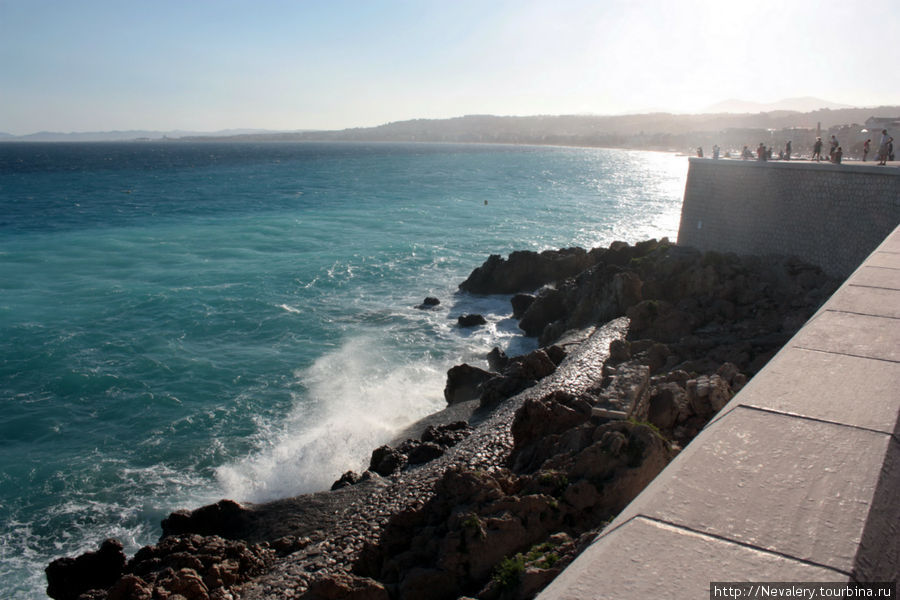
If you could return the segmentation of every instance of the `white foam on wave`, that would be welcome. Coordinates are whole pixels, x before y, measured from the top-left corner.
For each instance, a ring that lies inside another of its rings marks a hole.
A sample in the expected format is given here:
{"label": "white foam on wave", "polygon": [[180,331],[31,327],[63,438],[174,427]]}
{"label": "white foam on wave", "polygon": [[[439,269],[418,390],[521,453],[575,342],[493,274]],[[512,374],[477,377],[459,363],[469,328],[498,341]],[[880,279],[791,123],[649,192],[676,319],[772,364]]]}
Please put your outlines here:
{"label": "white foam on wave", "polygon": [[443,389],[447,367],[427,358],[410,361],[388,355],[384,345],[374,336],[352,338],[335,351],[322,356],[309,368],[296,374],[303,391],[297,395],[294,408],[282,423],[263,432],[258,450],[246,458],[217,468],[216,474],[224,496],[241,501],[258,502],[326,489],[346,470],[365,470],[373,449],[391,439],[396,432],[418,419],[443,407]]}

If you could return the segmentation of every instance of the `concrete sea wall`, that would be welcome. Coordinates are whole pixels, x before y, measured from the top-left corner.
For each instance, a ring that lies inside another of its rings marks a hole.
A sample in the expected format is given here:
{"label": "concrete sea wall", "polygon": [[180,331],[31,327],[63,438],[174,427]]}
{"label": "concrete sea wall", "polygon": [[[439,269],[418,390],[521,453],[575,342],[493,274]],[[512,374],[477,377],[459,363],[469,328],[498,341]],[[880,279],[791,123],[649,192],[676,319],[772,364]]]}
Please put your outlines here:
{"label": "concrete sea wall", "polygon": [[754,255],[781,254],[797,256],[820,267],[833,276],[848,277],[900,222],[900,168],[858,164],[837,165],[796,161],[765,162],[690,158],[678,243],[708,250]]}

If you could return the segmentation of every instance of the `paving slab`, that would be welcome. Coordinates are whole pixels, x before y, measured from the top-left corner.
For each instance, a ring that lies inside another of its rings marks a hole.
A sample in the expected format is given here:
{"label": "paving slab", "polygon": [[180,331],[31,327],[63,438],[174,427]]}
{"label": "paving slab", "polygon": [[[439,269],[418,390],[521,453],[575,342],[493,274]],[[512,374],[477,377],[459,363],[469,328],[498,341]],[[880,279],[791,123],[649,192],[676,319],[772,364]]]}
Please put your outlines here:
{"label": "paving slab", "polygon": [[878,247],[877,251],[891,252],[900,254],[900,231],[895,229]]}
{"label": "paving slab", "polygon": [[900,289],[896,290],[877,287],[863,287],[856,285],[849,285],[841,288],[827,304],[827,309],[876,316],[888,317],[896,319],[900,318]]}
{"label": "paving slab", "polygon": [[869,510],[892,437],[878,432],[740,407],[704,429],[681,453],[613,522],[614,527],[640,515],[817,564],[850,574],[869,515]]}
{"label": "paving slab", "polygon": [[867,266],[889,268],[898,268],[898,253],[879,249],[871,254],[869,258],[866,261]]}
{"label": "paving slab", "polygon": [[866,265],[855,272],[848,281],[848,285],[900,290],[900,268],[896,268],[874,267]]}
{"label": "paving slab", "polygon": [[821,311],[802,328],[789,342],[789,346],[881,360],[900,361],[900,319],[863,315],[846,312],[838,312],[826,309]]}
{"label": "paving slab", "polygon": [[710,581],[751,581],[848,582],[847,574],[828,568],[810,564],[669,525],[638,517],[600,538],[579,557],[579,562],[568,568],[553,581],[538,598],[566,600],[664,598],[692,600],[709,598]]}
{"label": "paving slab", "polygon": [[844,355],[796,348],[785,348],[766,365],[765,376],[753,378],[715,418],[720,419],[739,406],[757,408],[879,431],[888,435],[900,433],[900,363],[867,359]]}
{"label": "paving slab", "polygon": [[900,581],[900,442],[895,437],[891,442],[874,496],[866,525],[855,561],[853,575],[857,581]]}

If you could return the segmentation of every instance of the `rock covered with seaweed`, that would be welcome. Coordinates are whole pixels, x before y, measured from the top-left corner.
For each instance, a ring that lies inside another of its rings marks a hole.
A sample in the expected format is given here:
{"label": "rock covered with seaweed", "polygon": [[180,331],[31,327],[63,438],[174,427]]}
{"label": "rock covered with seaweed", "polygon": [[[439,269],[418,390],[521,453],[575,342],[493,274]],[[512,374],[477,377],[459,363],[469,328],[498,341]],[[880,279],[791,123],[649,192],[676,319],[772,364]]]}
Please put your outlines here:
{"label": "rock covered with seaweed", "polygon": [[608,248],[513,253],[507,260],[493,255],[459,287],[466,293],[513,295],[510,309],[527,335],[538,337],[542,348],[524,356],[508,357],[497,348],[483,365],[457,365],[447,374],[448,415],[437,414],[416,437],[374,450],[366,473],[345,472],[330,491],[253,506],[224,501],[192,511],[179,511],[166,519],[163,539],[128,560],[108,541],[97,554],[113,557],[92,575],[93,558],[60,559],[47,568],[50,596],[75,600],[127,599],[398,598],[531,598],[544,586],[636,495],[817,309],[837,286],[819,268],[785,257],[738,257],[673,246],[664,239],[630,245],[616,241]]}

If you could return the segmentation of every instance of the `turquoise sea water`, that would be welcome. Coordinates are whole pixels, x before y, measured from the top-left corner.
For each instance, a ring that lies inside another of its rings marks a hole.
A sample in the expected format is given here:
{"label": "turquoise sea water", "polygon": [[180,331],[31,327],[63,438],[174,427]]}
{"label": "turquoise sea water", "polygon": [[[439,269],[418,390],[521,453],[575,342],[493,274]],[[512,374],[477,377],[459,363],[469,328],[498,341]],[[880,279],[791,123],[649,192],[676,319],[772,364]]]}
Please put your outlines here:
{"label": "turquoise sea water", "polygon": [[[120,537],[129,552],[158,539],[160,520],[172,510],[227,498],[257,501],[323,489],[348,469],[363,470],[371,450],[407,423],[441,408],[446,370],[461,361],[477,362],[496,344],[514,353],[530,348],[509,317],[508,298],[478,298],[458,294],[455,287],[490,254],[573,246],[590,247],[676,234],[687,167],[685,159],[659,153],[544,147],[402,144],[0,144],[0,598],[44,598],[44,568],[51,559],[92,549],[106,536]],[[462,312],[484,312],[491,325],[471,332],[455,328],[455,318]],[[438,311],[416,309],[426,294],[442,299]]]}

